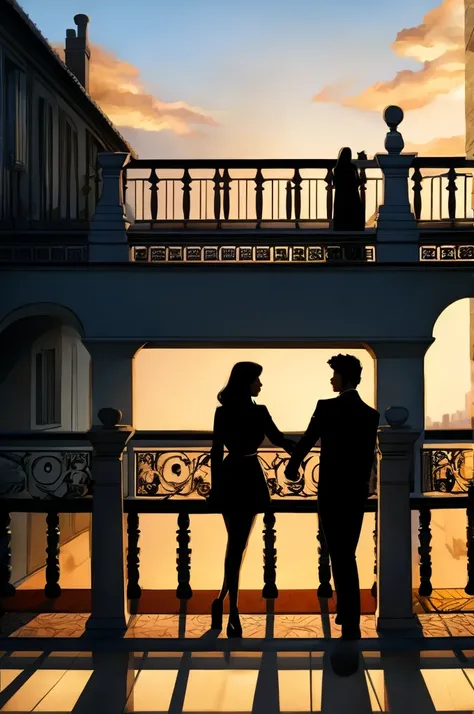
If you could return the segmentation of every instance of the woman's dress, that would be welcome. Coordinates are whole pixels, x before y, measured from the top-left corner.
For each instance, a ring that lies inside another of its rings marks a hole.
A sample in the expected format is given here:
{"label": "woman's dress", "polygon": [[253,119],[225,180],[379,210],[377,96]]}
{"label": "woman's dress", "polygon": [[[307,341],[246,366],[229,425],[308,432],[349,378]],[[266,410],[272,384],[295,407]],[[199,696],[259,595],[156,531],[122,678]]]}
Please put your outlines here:
{"label": "woman's dress", "polygon": [[335,193],[333,226],[334,230],[361,231],[365,229],[365,218],[363,212],[363,208],[359,193],[359,180],[358,173],[355,163],[347,163],[337,164],[334,173],[334,181]]}
{"label": "woman's dress", "polygon": [[[223,513],[241,511],[256,513],[267,511],[271,501],[265,477],[258,458],[257,451],[266,437],[275,445],[291,452],[293,443],[278,430],[265,406],[252,404],[243,408],[233,405],[225,405],[217,408],[215,416],[213,440],[211,451],[211,493],[208,501],[212,509]],[[229,450],[224,459],[224,447]]]}

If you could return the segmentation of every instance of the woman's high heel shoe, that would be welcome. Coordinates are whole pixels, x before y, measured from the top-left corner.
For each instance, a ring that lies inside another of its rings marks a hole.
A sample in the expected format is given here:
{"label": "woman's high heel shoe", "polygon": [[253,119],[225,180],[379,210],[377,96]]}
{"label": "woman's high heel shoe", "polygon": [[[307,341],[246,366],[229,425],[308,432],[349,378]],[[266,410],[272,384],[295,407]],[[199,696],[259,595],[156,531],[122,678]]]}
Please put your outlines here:
{"label": "woman's high heel shoe", "polygon": [[242,638],[243,634],[242,628],[239,617],[238,613],[229,616],[227,628],[227,638]]}
{"label": "woman's high heel shoe", "polygon": [[216,630],[222,630],[223,612],[223,601],[219,599],[215,599],[212,604],[211,609],[212,620],[211,625],[211,629]]}

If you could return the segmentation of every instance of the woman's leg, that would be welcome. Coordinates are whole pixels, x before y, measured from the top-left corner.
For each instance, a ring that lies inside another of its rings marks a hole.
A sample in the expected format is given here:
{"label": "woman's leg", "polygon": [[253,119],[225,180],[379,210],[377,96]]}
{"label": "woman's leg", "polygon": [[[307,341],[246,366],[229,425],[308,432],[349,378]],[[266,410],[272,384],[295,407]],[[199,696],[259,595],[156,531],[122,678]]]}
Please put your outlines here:
{"label": "woman's leg", "polygon": [[224,567],[225,575],[223,589],[228,588],[230,613],[238,611],[238,595],[240,571],[246,550],[249,537],[255,521],[255,515],[247,513],[227,513],[223,515],[228,535],[228,540]]}

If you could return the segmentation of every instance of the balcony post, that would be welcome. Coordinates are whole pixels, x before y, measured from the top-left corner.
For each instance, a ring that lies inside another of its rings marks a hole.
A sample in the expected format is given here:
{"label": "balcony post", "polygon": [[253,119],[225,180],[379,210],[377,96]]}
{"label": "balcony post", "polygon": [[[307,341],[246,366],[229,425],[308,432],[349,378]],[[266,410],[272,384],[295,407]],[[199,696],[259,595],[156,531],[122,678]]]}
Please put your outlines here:
{"label": "balcony post", "polygon": [[384,413],[387,408],[402,405],[407,409],[410,415],[410,427],[421,434],[419,440],[415,447],[415,456],[412,479],[413,492],[420,494],[421,488],[420,448],[422,448],[425,417],[425,400],[424,369],[425,355],[434,340],[430,337],[407,340],[386,340],[369,343],[376,357],[376,407],[381,415],[381,424],[386,423]]}
{"label": "balcony post", "polygon": [[406,425],[409,413],[393,406],[385,411],[385,419],[390,424],[379,427],[379,445],[381,456],[378,490],[378,537],[377,630],[386,633],[403,633],[409,636],[421,636],[421,627],[413,612],[412,595],[412,553],[410,491],[410,475],[412,467],[414,445],[420,436],[419,432]]}
{"label": "balcony post", "polygon": [[124,152],[108,153],[104,152],[98,154],[98,163],[102,173],[102,192],[91,220],[88,239],[89,245],[89,262],[128,262],[130,258],[127,231],[130,225],[126,217],[123,194],[122,170],[129,161],[130,155]]}
{"label": "balcony post", "polygon": [[106,341],[98,339],[85,339],[83,343],[91,357],[91,420],[93,424],[100,425],[98,414],[101,407],[105,404],[115,404],[122,413],[124,423],[133,425],[133,374],[134,356],[142,346],[142,342],[124,341]]}
{"label": "balcony post", "polygon": [[123,503],[122,460],[124,448],[134,432],[133,427],[120,424],[123,414],[116,408],[102,408],[98,416],[103,426],[95,426],[89,431],[88,436],[94,450],[92,465],[93,489],[91,568],[91,595],[92,601],[91,614],[86,626],[88,630],[104,630],[125,631],[129,618],[125,578],[124,522]]}
{"label": "balcony post", "polygon": [[401,154],[404,147],[404,140],[397,128],[403,119],[403,112],[401,108],[396,106],[388,106],[384,112],[384,120],[389,128],[385,141],[386,154],[376,154],[376,160],[383,173],[384,199],[378,210],[377,227],[377,261],[382,262],[417,262],[419,258],[419,233],[416,219],[411,209],[408,190],[409,170],[417,154]]}

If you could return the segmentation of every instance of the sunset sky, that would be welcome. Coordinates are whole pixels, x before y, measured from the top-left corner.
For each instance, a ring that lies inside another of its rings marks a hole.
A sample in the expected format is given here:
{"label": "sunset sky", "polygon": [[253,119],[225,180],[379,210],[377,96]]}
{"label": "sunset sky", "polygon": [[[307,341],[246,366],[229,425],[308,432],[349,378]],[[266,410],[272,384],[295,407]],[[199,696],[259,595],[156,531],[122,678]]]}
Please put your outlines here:
{"label": "sunset sky", "polygon": [[[464,153],[464,0],[397,0],[396,4],[375,0],[339,0],[338,4],[315,0],[198,0],[137,0],[133,2],[96,0],[22,0],[22,5],[47,38],[61,52],[67,27],[74,27],[73,16],[80,11],[90,16],[89,37],[92,53],[90,93],[143,158],[173,158],[334,157],[342,144],[351,145],[354,151],[366,150],[369,155],[382,150],[386,127],[380,114],[389,103],[399,104],[406,111],[402,129],[407,149],[435,155],[460,155]],[[448,308],[436,326],[436,342],[426,358],[427,412],[434,420],[464,407],[464,395],[469,389],[468,302],[464,301]],[[215,384],[211,384],[203,413],[201,400],[198,411],[207,423],[213,415]],[[155,370],[150,354],[141,356],[143,385]],[[312,404],[312,395],[295,424],[287,424],[285,428],[302,428]],[[316,367],[323,391],[327,385],[324,354]],[[139,420],[149,428],[159,428],[144,405]],[[223,357],[220,368],[224,376],[229,366]],[[285,405],[275,403],[275,409],[285,415]],[[148,391],[144,388],[141,403],[145,405]],[[443,369],[448,360],[453,369]]]}
{"label": "sunset sky", "polygon": [[91,93],[143,157],[273,157],[334,156],[342,143],[372,154],[383,149],[385,126],[379,114],[388,103],[398,103],[407,111],[403,129],[406,141],[414,145],[434,141],[438,155],[444,150],[438,139],[448,140],[449,152],[462,153],[464,126],[463,85],[463,0],[399,0],[393,4],[374,0],[340,0],[337,4],[313,0],[244,0],[224,2],[216,0],[154,0],[116,1],[112,5],[104,0],[22,0],[23,7],[54,46],[63,47],[66,27],[74,26],[73,16],[80,11],[89,15],[92,62]]}

